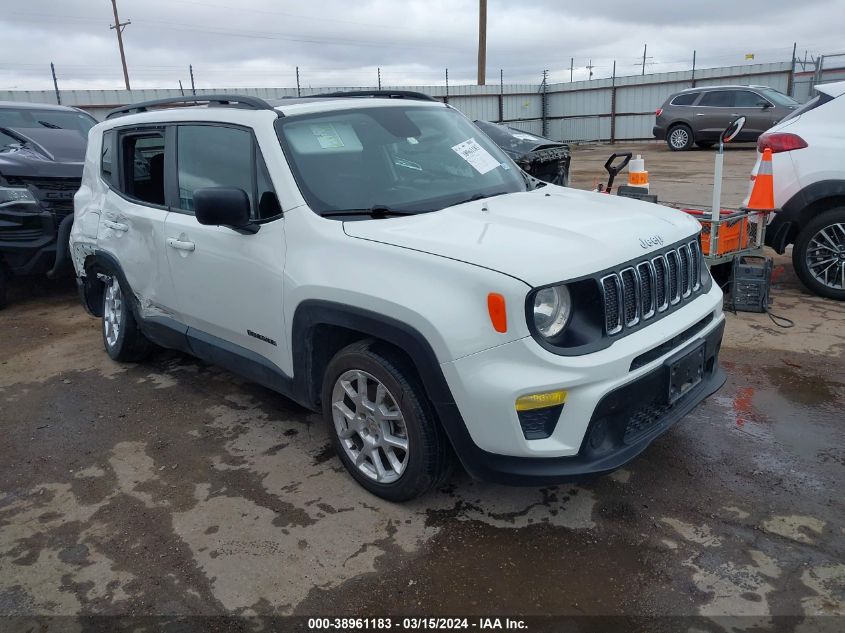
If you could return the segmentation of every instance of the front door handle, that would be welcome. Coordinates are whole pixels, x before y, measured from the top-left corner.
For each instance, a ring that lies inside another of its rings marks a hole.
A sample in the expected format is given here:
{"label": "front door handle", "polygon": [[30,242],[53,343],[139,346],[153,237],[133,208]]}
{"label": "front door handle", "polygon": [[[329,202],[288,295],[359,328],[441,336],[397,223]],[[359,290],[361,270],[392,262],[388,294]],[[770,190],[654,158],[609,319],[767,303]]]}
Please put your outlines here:
{"label": "front door handle", "polygon": [[127,224],[116,222],[109,220],[103,220],[104,227],[117,231],[126,232],[129,228]]}
{"label": "front door handle", "polygon": [[195,250],[195,242],[181,240],[174,238],[168,238],[166,241],[167,245],[177,250],[191,252]]}
{"label": "front door handle", "polygon": [[698,117],[707,116],[704,113],[697,113],[694,115]]}

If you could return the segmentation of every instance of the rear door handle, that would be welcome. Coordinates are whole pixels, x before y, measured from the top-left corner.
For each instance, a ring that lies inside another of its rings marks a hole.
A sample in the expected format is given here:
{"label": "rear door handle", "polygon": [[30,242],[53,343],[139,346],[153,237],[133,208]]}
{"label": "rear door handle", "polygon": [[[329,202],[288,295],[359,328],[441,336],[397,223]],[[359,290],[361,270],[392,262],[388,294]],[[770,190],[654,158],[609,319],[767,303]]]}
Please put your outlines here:
{"label": "rear door handle", "polygon": [[695,116],[702,117],[702,116],[706,116],[706,114],[702,113],[696,113]]}
{"label": "rear door handle", "polygon": [[195,250],[195,243],[190,241],[185,241],[174,238],[167,238],[166,242],[168,246],[169,246],[177,250],[192,252]]}
{"label": "rear door handle", "polygon": [[127,224],[116,222],[109,220],[104,220],[103,222],[104,226],[113,230],[117,231],[126,232],[129,228]]}

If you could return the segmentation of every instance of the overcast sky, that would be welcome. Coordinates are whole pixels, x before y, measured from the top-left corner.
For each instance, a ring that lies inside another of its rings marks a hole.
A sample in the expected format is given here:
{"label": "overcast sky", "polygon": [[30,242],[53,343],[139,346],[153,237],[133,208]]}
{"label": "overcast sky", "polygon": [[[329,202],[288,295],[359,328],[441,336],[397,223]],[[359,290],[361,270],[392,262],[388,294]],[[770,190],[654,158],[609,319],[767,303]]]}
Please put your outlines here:
{"label": "overcast sky", "polygon": [[[451,83],[475,83],[479,0],[117,0],[121,21],[132,20],[123,33],[132,88],[177,87],[180,79],[189,86],[188,64],[193,64],[197,87],[295,87],[295,67],[299,65],[303,87],[375,85],[379,66],[383,85],[442,85],[447,66]],[[488,83],[497,83],[502,68],[506,83],[538,83],[544,67],[550,69],[552,81],[569,81],[570,58],[575,57],[575,79],[587,79],[587,65],[592,59],[594,78],[610,76],[614,58],[618,75],[640,74],[644,43],[648,45],[646,73],[688,69],[697,49],[697,68],[790,60],[793,42],[797,42],[799,56],[845,52],[845,0],[566,0],[488,0]],[[49,63],[54,61],[61,89],[124,88],[110,0],[0,0],[0,89],[52,89]],[[747,53],[755,54],[754,62],[744,60]]]}

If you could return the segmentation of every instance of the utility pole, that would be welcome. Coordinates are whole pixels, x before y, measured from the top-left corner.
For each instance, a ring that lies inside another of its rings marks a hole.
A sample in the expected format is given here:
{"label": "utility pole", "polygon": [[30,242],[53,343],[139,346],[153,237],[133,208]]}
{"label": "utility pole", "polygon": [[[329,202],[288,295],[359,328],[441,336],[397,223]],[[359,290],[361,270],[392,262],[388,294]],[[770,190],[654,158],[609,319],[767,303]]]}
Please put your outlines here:
{"label": "utility pole", "polygon": [[796,57],[797,41],[793,45],[790,73],[788,79],[787,94],[794,97],[794,78],[796,67]]}
{"label": "utility pole", "polygon": [[378,90],[381,90],[381,84],[380,67],[377,68],[378,86]]}
{"label": "utility pole", "polygon": [[693,53],[692,65],[691,82],[691,87],[695,88],[695,78],[696,56],[696,50],[694,50]]}
{"label": "utility pole", "polygon": [[445,89],[446,93],[444,101],[444,103],[448,103],[449,95],[449,75],[448,68],[445,68]]}
{"label": "utility pole", "polygon": [[297,65],[296,68],[296,76],[297,92],[297,96],[300,97],[301,96],[300,81],[299,67]]}
{"label": "utility pole", "polygon": [[194,75],[192,65],[189,65],[189,69],[191,84],[192,95],[196,96],[195,84]]}
{"label": "utility pole", "polygon": [[548,70],[543,70],[543,77],[541,87],[542,96],[541,107],[542,129],[542,135],[547,138],[548,134],[548,107],[547,90]]}
{"label": "utility pole", "polygon": [[644,75],[645,68],[646,62],[647,44],[645,44],[644,47],[643,57],[642,64],[642,73],[640,74]]}
{"label": "utility pole", "polygon": [[61,99],[59,90],[57,80],[55,69],[53,62],[50,63],[52,77],[58,106],[61,105]]}
{"label": "utility pole", "polygon": [[181,96],[184,96],[184,91],[181,79],[178,80]]}
{"label": "utility pole", "polygon": [[477,81],[478,85],[485,85],[486,81],[486,42],[487,20],[487,0],[479,0],[479,27],[478,50],[478,62]]}
{"label": "utility pole", "polygon": [[119,19],[118,12],[116,4],[116,0],[111,0],[114,16],[115,24],[110,26],[110,29],[114,29],[116,31],[121,59],[125,83],[125,87],[127,91],[131,90],[130,85],[122,37],[122,33],[125,26],[131,24],[131,20],[121,23]]}
{"label": "utility pole", "polygon": [[574,70],[574,58],[571,58],[570,63],[570,82],[574,81],[573,80]]}
{"label": "utility pole", "polygon": [[588,65],[585,67],[589,70],[588,80],[591,80],[593,75],[592,69],[594,68],[594,67],[590,58]]}

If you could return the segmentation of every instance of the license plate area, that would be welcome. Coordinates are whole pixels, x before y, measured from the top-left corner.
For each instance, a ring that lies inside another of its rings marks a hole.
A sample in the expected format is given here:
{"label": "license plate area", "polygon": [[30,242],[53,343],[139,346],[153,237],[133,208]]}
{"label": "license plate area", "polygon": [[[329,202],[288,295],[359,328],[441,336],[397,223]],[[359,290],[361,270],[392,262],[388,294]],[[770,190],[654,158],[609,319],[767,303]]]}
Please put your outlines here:
{"label": "license plate area", "polygon": [[667,360],[665,364],[667,371],[668,378],[667,401],[669,405],[673,404],[697,386],[703,379],[705,363],[705,344],[703,340],[698,346],[690,351],[685,351]]}

